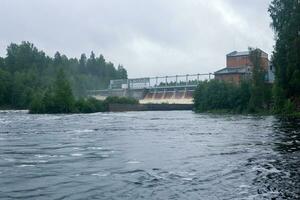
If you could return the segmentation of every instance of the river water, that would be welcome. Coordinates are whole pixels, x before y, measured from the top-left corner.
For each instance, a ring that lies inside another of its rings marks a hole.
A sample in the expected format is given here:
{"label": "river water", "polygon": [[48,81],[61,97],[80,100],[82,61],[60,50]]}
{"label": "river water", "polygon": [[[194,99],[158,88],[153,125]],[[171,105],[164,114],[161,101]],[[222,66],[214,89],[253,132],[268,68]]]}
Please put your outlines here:
{"label": "river water", "polygon": [[206,200],[233,199],[300,199],[300,121],[281,120],[271,116],[261,117],[254,116],[228,115],[196,114],[190,111],[108,113],[101,113],[81,115],[31,115],[23,111],[0,111],[0,199],[202,199]]}

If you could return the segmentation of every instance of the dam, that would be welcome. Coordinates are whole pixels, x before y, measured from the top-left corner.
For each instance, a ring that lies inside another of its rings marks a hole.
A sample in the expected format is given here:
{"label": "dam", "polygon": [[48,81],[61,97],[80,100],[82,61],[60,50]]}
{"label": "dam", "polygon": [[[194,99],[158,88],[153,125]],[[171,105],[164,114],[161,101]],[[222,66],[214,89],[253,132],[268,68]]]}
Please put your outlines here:
{"label": "dam", "polygon": [[93,90],[89,91],[89,95],[97,99],[102,100],[109,96],[127,97],[131,97],[139,100],[140,104],[177,104],[188,105],[193,104],[193,93],[197,87],[197,86],[200,81],[209,80],[213,78],[213,73],[207,73],[205,74],[196,74],[178,75],[170,76],[152,77],[140,78],[126,79],[110,80],[109,88],[102,90]]}

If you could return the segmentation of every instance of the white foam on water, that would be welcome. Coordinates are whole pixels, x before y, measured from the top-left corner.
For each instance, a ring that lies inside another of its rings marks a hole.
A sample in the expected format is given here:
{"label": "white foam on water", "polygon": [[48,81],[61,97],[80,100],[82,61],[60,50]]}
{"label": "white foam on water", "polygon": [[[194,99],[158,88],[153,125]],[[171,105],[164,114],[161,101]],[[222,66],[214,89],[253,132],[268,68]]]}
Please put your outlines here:
{"label": "white foam on water", "polygon": [[90,175],[94,176],[103,177],[104,177],[108,176],[108,173],[95,173]]}
{"label": "white foam on water", "polygon": [[37,154],[33,156],[40,158],[50,157],[50,155],[47,155]]}
{"label": "white foam on water", "polygon": [[89,147],[86,149],[97,150],[102,150],[104,148],[102,147]]}
{"label": "white foam on water", "polygon": [[84,155],[80,153],[74,153],[72,154],[71,155],[71,156],[78,157]]}
{"label": "white foam on water", "polygon": [[238,187],[242,188],[250,188],[251,186],[243,184]]}
{"label": "white foam on water", "polygon": [[23,164],[24,165],[20,165],[17,167],[35,167],[35,165]]}
{"label": "white foam on water", "polygon": [[268,169],[261,167],[254,166],[252,169],[254,171],[258,171],[256,170],[263,171],[269,173],[280,173],[281,171],[272,166],[272,168]]}
{"label": "white foam on water", "polygon": [[194,179],[192,178],[185,177],[181,179],[187,181],[192,181]]}
{"label": "white foam on water", "polygon": [[53,158],[62,157],[66,157],[63,155],[51,155],[45,154],[47,155],[43,154],[45,155],[41,154],[38,154],[34,155],[35,157],[40,158]]}
{"label": "white foam on water", "polygon": [[42,163],[47,163],[49,161],[45,160],[39,160],[35,162]]}
{"label": "white foam on water", "polygon": [[128,161],[127,164],[140,164],[142,162],[136,161]]}
{"label": "white foam on water", "polygon": [[85,129],[81,130],[72,130],[66,132],[68,133],[87,133],[94,132],[94,130],[90,129]]}

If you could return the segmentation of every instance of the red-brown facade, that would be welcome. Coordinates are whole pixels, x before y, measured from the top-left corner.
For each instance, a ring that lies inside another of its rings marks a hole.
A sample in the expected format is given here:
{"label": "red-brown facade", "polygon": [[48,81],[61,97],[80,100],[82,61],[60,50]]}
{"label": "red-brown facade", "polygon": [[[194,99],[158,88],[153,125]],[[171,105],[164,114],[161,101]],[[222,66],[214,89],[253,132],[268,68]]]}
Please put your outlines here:
{"label": "red-brown facade", "polygon": [[[224,68],[216,72],[215,73],[215,79],[218,80],[235,83],[238,84],[244,79],[246,79],[250,77],[253,69],[253,65],[250,59],[250,51],[240,52],[235,51],[228,54],[227,53],[226,60],[226,68]],[[268,70],[269,66],[268,54],[260,50],[261,54],[261,67],[266,71]]]}
{"label": "red-brown facade", "polygon": [[[247,56],[227,56],[227,67],[232,68],[236,67],[249,66],[253,66],[252,61],[251,63],[249,55],[245,55]],[[269,61],[268,58],[262,57],[261,58],[261,65],[264,70],[267,70],[269,65]]]}

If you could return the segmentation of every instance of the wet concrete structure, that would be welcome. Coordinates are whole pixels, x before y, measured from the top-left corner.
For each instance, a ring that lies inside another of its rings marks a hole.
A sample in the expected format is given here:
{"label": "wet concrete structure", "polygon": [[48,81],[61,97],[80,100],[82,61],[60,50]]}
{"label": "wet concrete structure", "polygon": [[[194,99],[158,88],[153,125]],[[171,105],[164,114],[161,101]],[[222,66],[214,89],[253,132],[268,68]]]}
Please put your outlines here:
{"label": "wet concrete structure", "polygon": [[131,79],[111,80],[110,83],[109,88],[105,90],[98,90],[90,91],[90,95],[98,99],[104,99],[109,96],[130,97],[140,100],[140,104],[161,104],[165,103],[170,104],[193,104],[193,94],[199,82],[205,80],[209,80],[213,78],[213,74],[209,73],[207,74],[180,75],[170,76],[157,77],[141,78]]}

